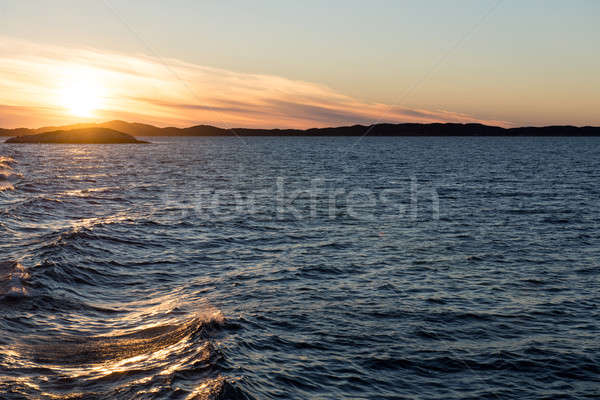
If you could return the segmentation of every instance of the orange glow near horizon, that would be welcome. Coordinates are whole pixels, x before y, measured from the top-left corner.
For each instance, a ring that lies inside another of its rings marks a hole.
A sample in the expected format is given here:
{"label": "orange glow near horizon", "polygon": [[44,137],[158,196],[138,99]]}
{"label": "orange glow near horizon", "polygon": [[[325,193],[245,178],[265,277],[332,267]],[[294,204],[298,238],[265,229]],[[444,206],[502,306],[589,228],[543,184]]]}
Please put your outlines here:
{"label": "orange glow near horizon", "polygon": [[368,102],[346,95],[326,86],[277,76],[243,73],[199,65],[175,59],[163,60],[141,54],[123,54],[104,50],[43,45],[0,36],[0,128],[55,126],[83,122],[103,122],[116,119],[162,126],[182,127],[205,124],[222,127],[277,128],[305,128],[388,122],[475,122],[506,126],[510,122],[482,119],[453,110],[412,108],[389,104]]}

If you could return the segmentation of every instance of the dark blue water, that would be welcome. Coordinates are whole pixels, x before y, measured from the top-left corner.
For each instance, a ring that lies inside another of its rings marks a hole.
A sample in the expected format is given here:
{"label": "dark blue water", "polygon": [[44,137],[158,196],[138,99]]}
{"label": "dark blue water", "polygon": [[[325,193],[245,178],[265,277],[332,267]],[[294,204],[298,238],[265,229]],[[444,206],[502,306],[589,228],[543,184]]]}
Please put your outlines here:
{"label": "dark blue water", "polygon": [[490,399],[597,398],[600,394],[600,266],[600,139],[587,138],[366,138],[356,144],[356,138],[153,138],[150,145],[0,145],[0,353],[0,397],[4,399],[405,399]]}

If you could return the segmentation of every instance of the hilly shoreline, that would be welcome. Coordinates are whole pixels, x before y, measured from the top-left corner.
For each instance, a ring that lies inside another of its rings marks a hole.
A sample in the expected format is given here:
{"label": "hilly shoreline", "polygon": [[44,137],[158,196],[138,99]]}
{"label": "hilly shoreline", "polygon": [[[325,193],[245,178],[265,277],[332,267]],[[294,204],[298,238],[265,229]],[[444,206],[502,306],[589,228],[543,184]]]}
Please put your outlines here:
{"label": "hilly shoreline", "polygon": [[468,124],[448,123],[432,123],[428,124],[414,123],[406,123],[394,124],[384,123],[366,126],[362,125],[323,128],[299,129],[272,129],[238,128],[227,129],[206,125],[199,125],[185,128],[167,127],[162,128],[146,124],[117,121],[110,121],[105,123],[91,124],[80,124],[32,129],[27,128],[7,129],[0,128],[0,136],[24,136],[56,131],[70,131],[78,129],[101,128],[109,129],[134,136],[265,136],[362,136],[366,134],[371,136],[501,136],[511,137],[516,136],[600,136],[600,127],[555,126],[506,128],[473,123]]}

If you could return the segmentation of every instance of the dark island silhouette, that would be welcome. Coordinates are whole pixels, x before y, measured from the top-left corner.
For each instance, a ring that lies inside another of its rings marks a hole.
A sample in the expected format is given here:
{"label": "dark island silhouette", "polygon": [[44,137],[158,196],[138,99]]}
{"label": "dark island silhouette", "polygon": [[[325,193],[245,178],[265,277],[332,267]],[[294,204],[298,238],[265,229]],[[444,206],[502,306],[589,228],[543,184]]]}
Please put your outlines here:
{"label": "dark island silhouette", "polygon": [[134,137],[126,133],[120,132],[113,129],[98,127],[94,128],[83,128],[68,130],[60,130],[34,134],[25,135],[12,138],[7,140],[6,143],[43,143],[66,144],[116,144],[139,143],[149,143],[138,140]]}
{"label": "dark island silhouette", "polygon": [[227,129],[206,125],[199,125],[186,128],[166,127],[162,128],[145,124],[120,121],[110,121],[105,123],[93,124],[81,124],[33,129],[22,128],[14,129],[0,129],[0,136],[22,136],[16,141],[10,141],[14,143],[28,141],[23,136],[51,133],[58,138],[68,136],[58,136],[57,132],[103,128],[134,136],[273,136],[422,136],[494,136],[503,137],[526,136],[600,136],[600,127],[555,126],[506,128],[475,123],[462,124],[458,123],[403,123],[397,124],[383,123],[371,125],[358,125],[337,127],[302,129],[267,129],[235,128]]}

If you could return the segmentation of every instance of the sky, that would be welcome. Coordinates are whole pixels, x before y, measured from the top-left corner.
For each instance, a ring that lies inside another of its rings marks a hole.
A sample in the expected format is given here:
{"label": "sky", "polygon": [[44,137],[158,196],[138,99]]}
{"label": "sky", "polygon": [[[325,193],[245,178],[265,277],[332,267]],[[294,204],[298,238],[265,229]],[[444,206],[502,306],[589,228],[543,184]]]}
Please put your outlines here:
{"label": "sky", "polygon": [[289,127],[302,128],[386,122],[475,122],[506,126],[575,125],[600,125],[600,27],[600,2],[593,0],[556,1],[552,0],[373,1],[283,1],[142,0],[0,0],[0,128],[33,127],[80,122],[98,122],[115,119],[177,127],[205,124],[227,127]]}

